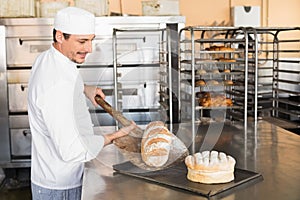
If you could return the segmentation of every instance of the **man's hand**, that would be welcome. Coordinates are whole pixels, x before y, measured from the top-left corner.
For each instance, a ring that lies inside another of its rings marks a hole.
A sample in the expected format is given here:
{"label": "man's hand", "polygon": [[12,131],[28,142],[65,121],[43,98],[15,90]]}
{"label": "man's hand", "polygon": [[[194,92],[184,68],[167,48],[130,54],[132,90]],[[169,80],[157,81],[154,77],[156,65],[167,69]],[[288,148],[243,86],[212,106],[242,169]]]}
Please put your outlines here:
{"label": "man's hand", "polygon": [[103,89],[99,88],[96,86],[85,85],[84,88],[84,93],[89,100],[91,101],[94,106],[98,106],[97,102],[95,101],[95,97],[96,95],[100,95],[103,99],[105,99],[105,95],[102,90]]}
{"label": "man's hand", "polygon": [[133,130],[136,128],[137,128],[137,127],[134,121],[131,121],[131,124],[129,126],[123,127],[121,129],[120,128],[118,132],[119,132],[118,136],[121,137],[127,135]]}
{"label": "man's hand", "polygon": [[113,133],[104,135],[105,140],[105,144],[103,145],[106,145],[112,143],[113,140],[127,135],[133,130],[137,127],[134,121],[131,121],[131,124],[128,126],[124,127]]}

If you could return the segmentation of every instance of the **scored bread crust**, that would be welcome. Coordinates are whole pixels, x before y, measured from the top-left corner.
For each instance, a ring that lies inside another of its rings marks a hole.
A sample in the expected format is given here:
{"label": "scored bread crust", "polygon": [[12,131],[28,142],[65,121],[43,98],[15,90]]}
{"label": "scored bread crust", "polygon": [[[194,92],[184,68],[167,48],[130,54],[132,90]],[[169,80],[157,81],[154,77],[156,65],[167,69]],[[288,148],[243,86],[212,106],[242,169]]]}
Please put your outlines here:
{"label": "scored bread crust", "polygon": [[141,153],[142,159],[147,165],[156,167],[160,167],[164,165],[168,160],[173,136],[173,134],[166,128],[164,123],[160,121],[155,121],[148,124],[144,132],[141,145]]}
{"label": "scored bread crust", "polygon": [[193,155],[190,155],[185,158],[185,163],[187,167],[188,171],[187,176],[188,179],[194,182],[205,183],[205,184],[224,183],[234,180],[234,167],[236,162],[234,158],[222,152],[213,151],[209,152],[210,151],[205,151],[201,153],[197,153]]}

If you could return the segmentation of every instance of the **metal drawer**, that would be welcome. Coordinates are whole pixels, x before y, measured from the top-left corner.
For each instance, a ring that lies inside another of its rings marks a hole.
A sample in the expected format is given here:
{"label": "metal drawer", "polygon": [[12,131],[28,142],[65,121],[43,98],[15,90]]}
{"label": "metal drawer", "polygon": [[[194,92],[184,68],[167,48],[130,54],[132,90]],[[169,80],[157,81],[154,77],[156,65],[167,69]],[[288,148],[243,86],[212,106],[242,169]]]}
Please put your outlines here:
{"label": "metal drawer", "polygon": [[11,143],[11,155],[14,156],[30,156],[31,154],[31,134],[29,129],[10,129]]}
{"label": "metal drawer", "polygon": [[27,112],[27,104],[28,88],[28,84],[8,84],[8,89],[9,107],[9,111],[12,112]]}
{"label": "metal drawer", "polygon": [[52,38],[33,38],[25,37],[23,38],[9,38],[6,40],[7,44],[7,63],[8,67],[17,67],[32,66],[33,63],[37,56],[42,52],[50,47],[52,43]]}
{"label": "metal drawer", "polygon": [[[130,64],[150,64],[159,62],[159,34],[149,33],[145,33],[142,37],[139,32],[135,36],[123,34],[118,40],[118,44],[116,47],[118,50],[118,56],[117,54],[118,63],[129,65]],[[113,41],[111,35],[106,37],[104,36],[97,36],[93,42],[93,51],[88,55],[86,60],[83,65],[113,65]]]}
{"label": "metal drawer", "polygon": [[[150,35],[146,35],[142,37],[138,35],[135,37],[130,37],[124,36],[118,44],[118,62],[124,64],[144,64],[159,63],[159,35],[152,34]],[[38,55],[42,52],[50,48],[53,41],[51,37],[41,37],[35,38],[25,37],[8,38],[6,41],[7,43],[7,65],[10,67],[17,67],[32,66],[33,63]],[[94,39],[93,44],[93,49],[92,53],[88,54],[86,61],[83,65],[113,65],[113,42],[111,37],[105,37],[101,36]]]}
{"label": "metal drawer", "polygon": [[[159,67],[157,66],[150,66],[144,65],[146,66],[138,67],[120,67],[117,69],[118,77],[118,81],[120,82],[129,81],[133,82],[134,81],[142,82],[149,81],[158,81],[160,77],[159,74]],[[85,83],[92,84],[110,86],[112,87],[114,82],[113,69],[112,67],[105,67],[93,68],[83,67],[79,69],[79,71]]]}
{"label": "metal drawer", "polygon": [[28,128],[29,130],[29,122],[28,115],[10,115],[9,118],[9,127],[13,129],[21,129]]}

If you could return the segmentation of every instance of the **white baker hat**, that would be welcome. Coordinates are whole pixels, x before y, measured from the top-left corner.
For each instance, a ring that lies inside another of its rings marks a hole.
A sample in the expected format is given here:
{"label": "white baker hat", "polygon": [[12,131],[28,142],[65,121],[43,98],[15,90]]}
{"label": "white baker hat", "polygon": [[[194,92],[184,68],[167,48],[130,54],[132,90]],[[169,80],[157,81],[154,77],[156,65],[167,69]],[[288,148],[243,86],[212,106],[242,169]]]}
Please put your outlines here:
{"label": "white baker hat", "polygon": [[55,17],[54,22],[54,28],[63,32],[63,33],[72,34],[84,35],[85,34],[95,34],[95,16],[91,13],[85,10],[75,7],[68,7],[58,11]]}

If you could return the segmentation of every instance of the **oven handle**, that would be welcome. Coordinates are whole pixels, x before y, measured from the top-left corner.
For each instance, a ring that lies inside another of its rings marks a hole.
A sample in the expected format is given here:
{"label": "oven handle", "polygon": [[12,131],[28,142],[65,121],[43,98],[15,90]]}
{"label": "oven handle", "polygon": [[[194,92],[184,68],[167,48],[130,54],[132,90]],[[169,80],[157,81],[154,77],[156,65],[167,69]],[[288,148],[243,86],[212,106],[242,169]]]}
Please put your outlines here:
{"label": "oven handle", "polygon": [[35,41],[52,41],[52,38],[27,38],[25,39],[19,38],[19,44],[22,45],[23,45],[24,42]]}
{"label": "oven handle", "polygon": [[25,137],[30,134],[31,134],[30,128],[29,130],[23,130],[23,134]]}
{"label": "oven handle", "polygon": [[24,89],[29,87],[28,86],[27,84],[23,85],[25,84],[21,84],[21,86],[20,86],[22,91],[26,90]]}

